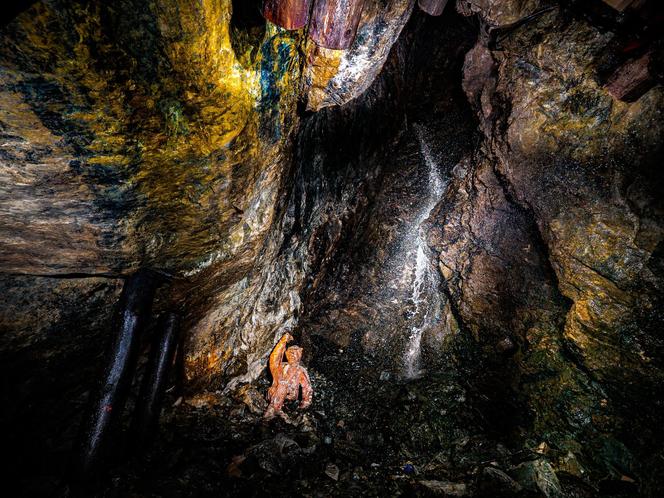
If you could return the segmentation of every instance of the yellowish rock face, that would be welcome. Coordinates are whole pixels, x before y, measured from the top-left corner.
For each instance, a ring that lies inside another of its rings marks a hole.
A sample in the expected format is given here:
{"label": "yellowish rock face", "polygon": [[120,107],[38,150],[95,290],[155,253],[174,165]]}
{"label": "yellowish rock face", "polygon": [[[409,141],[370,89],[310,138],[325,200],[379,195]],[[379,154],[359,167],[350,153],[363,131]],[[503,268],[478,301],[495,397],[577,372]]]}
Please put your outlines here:
{"label": "yellowish rock face", "polygon": [[[41,163],[58,163],[64,177],[52,193],[53,199],[75,198],[96,216],[80,215],[76,224],[89,235],[80,238],[67,227],[53,234],[55,242],[50,259],[36,249],[12,266],[15,271],[64,272],[68,271],[129,272],[141,262],[186,273],[211,260],[219,261],[259,243],[272,218],[265,200],[277,187],[283,166],[289,161],[290,137],[297,124],[297,101],[308,100],[310,109],[344,103],[366,87],[375,74],[364,77],[351,63],[356,56],[365,67],[373,62],[377,73],[407,16],[402,15],[398,27],[380,37],[362,36],[355,55],[332,51],[314,53],[304,31],[287,31],[266,22],[261,39],[254,33],[232,25],[232,0],[161,0],[148,3],[127,0],[109,5],[97,1],[83,7],[54,1],[39,2],[9,25],[0,53],[3,68],[1,97],[12,114],[6,117],[8,132],[22,142],[50,150]],[[27,235],[19,232],[9,238],[12,246],[30,245]],[[363,19],[363,26],[386,21],[370,9]],[[405,13],[408,2],[394,0],[390,10]],[[78,255],[73,260],[64,254],[74,245]],[[28,207],[24,219],[36,216]],[[342,55],[346,69],[339,69]]]}
{"label": "yellowish rock face", "polygon": [[59,0],[43,0],[18,16],[0,36],[0,114],[6,149],[15,154],[0,157],[0,228],[0,249],[4,262],[2,271],[50,275],[73,274],[123,276],[143,266],[161,269],[175,277],[172,300],[186,305],[189,334],[188,376],[203,379],[227,369],[238,370],[237,360],[252,336],[250,362],[259,362],[272,332],[300,306],[287,288],[274,316],[252,320],[253,300],[259,299],[263,279],[268,277],[273,247],[266,242],[274,223],[286,172],[290,171],[292,137],[299,124],[298,103],[313,109],[342,104],[362,93],[376,76],[410,13],[412,0],[390,0],[383,10],[373,6],[365,11],[356,45],[348,52],[315,50],[304,30],[286,31],[268,22],[249,28],[234,24],[232,0],[170,0],[73,3]]}
{"label": "yellowish rock face", "polygon": [[[284,161],[298,96],[300,35],[269,27],[250,65],[241,65],[243,45],[231,46],[231,0],[202,2],[164,1],[148,4],[144,17],[127,17],[129,4],[113,8],[92,4],[85,10],[75,4],[62,12],[56,2],[39,3],[19,17],[9,28],[16,34],[3,45],[3,98],[7,131],[23,142],[50,150],[42,164],[66,165],[75,160],[76,168],[55,196],[79,198],[81,203],[112,203],[111,209],[99,209],[100,220],[80,220],[91,235],[87,244],[65,230],[52,235],[57,238],[75,237],[82,253],[70,265],[97,271],[129,270],[140,260],[164,267],[187,269],[215,249],[237,249],[238,236],[232,227],[249,224],[255,233],[269,226],[270,215],[244,219],[240,215],[258,196],[256,180],[274,161]],[[15,263],[17,270],[40,266],[42,271],[69,271],[64,257],[58,265],[35,257]],[[262,189],[276,186],[280,172],[275,169],[260,185]],[[105,190],[95,183],[100,175],[121,179]],[[68,134],[87,137],[84,144],[67,143]],[[104,237],[123,240],[105,249]],[[21,245],[20,232],[13,243]]]}

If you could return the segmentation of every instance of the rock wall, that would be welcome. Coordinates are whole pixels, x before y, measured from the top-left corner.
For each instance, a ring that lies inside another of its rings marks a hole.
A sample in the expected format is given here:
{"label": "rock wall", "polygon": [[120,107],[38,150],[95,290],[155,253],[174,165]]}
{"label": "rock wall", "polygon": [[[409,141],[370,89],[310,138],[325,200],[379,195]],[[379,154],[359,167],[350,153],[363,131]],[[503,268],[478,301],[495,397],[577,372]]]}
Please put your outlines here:
{"label": "rock wall", "polygon": [[[519,420],[519,431],[535,434],[556,451],[570,451],[598,464],[608,473],[639,473],[645,493],[660,486],[649,472],[662,443],[651,427],[657,424],[661,394],[661,286],[662,203],[656,193],[661,187],[661,175],[655,172],[662,149],[661,90],[658,86],[631,104],[616,100],[601,85],[600,70],[618,35],[595,28],[584,19],[564,9],[548,12],[528,25],[510,32],[493,48],[485,37],[467,54],[464,70],[464,88],[477,113],[484,139],[477,153],[455,168],[454,184],[440,205],[437,224],[430,234],[458,321],[482,343],[492,368],[489,386],[510,385],[523,396],[532,421]],[[494,2],[479,13],[486,23],[508,23],[495,15],[513,9],[519,2]],[[637,469],[625,446],[638,453],[647,462]],[[531,14],[536,6],[520,5],[519,17]],[[514,355],[509,362],[497,360],[502,355]]]}
{"label": "rock wall", "polygon": [[[316,98],[345,102],[359,95],[378,73],[409,14],[413,1],[394,1],[385,13],[380,2],[369,2],[355,43],[340,70],[337,61],[316,62],[323,75],[311,75],[308,54],[314,49],[303,30],[289,32],[251,16],[250,2],[240,1],[74,2],[63,0],[39,1],[0,28],[0,265],[3,298],[0,313],[3,396],[2,423],[19,427],[11,441],[34,463],[31,450],[53,434],[63,434],[62,425],[74,428],[89,383],[74,380],[95,378],[100,356],[110,336],[109,323],[124,277],[141,267],[152,267],[173,276],[173,283],[156,304],[156,313],[172,308],[184,315],[187,334],[186,374],[191,386],[221,388],[233,378],[250,380],[260,373],[276,332],[297,319],[303,271],[297,251],[281,252],[287,220],[282,216],[292,168],[292,141],[311,88],[320,87]],[[37,414],[57,411],[58,429],[42,425]],[[326,85],[336,74],[344,88]],[[353,70],[356,56],[366,70]],[[48,447],[67,444],[57,436]]]}
{"label": "rock wall", "polygon": [[[200,364],[201,358],[217,368],[237,352],[256,349],[246,334],[273,335],[275,328],[290,320],[297,304],[285,304],[285,312],[270,318],[254,318],[271,312],[258,295],[276,262],[280,220],[275,214],[290,169],[292,135],[298,124],[298,102],[308,101],[311,88],[320,87],[318,99],[343,103],[360,94],[377,75],[409,14],[413,2],[393,1],[388,11],[369,1],[361,23],[361,33],[350,52],[334,51],[345,63],[313,62],[303,56],[314,49],[302,30],[290,32],[251,17],[248,6],[228,0],[209,2],[167,1],[146,5],[129,0],[118,3],[93,2],[86,4],[56,0],[38,2],[1,29],[0,54],[2,148],[0,200],[0,271],[8,274],[120,278],[146,265],[174,275],[173,306],[182,307],[192,331],[190,364]],[[282,284],[270,281],[264,293],[290,295]],[[257,320],[266,324],[263,332],[241,330],[256,328]],[[328,79],[336,76],[344,85],[327,85]],[[313,66],[324,69],[322,76],[310,73]],[[186,294],[199,288],[192,300]],[[10,333],[19,333],[6,321]]]}

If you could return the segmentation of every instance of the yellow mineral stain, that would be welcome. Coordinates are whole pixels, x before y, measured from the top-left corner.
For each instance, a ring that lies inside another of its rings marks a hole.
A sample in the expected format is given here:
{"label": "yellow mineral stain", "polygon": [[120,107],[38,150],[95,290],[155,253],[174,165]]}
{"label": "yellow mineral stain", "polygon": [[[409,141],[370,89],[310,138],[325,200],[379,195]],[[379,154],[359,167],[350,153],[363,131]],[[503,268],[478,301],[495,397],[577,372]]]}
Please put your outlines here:
{"label": "yellow mineral stain", "polygon": [[306,75],[308,88],[308,96],[307,107],[311,110],[317,110],[322,107],[324,103],[329,97],[327,90],[328,86],[336,75],[340,66],[342,57],[345,51],[341,50],[336,50],[319,47],[314,43],[309,43],[307,46],[308,62],[306,71]]}
{"label": "yellow mineral stain", "polygon": [[[272,215],[271,209],[256,212],[255,220],[242,220],[235,211],[248,207],[241,204],[257,194],[255,182],[272,161],[279,161],[289,143],[287,139],[297,122],[294,114],[300,93],[301,49],[305,34],[287,32],[268,23],[263,43],[267,50],[231,42],[232,0],[159,0],[145,5],[157,28],[158,53],[147,54],[160,59],[156,77],[148,81],[142,76],[140,62],[109,38],[108,28],[100,22],[104,14],[102,3],[72,4],[66,14],[76,35],[63,30],[61,15],[48,4],[38,3],[16,20],[25,39],[22,48],[29,51],[44,79],[58,86],[67,104],[49,110],[86,131],[91,140],[84,145],[89,153],[81,168],[99,165],[114,169],[144,202],[134,215],[146,222],[127,224],[127,240],[139,239],[149,233],[155,234],[144,248],[146,261],[156,264],[175,255],[194,258],[220,247],[231,252],[246,243]],[[261,79],[267,63],[275,75],[277,98],[272,101],[280,128],[278,139],[262,136],[260,119],[263,94]],[[60,139],[43,126],[20,98],[22,120],[32,115],[39,127],[21,126],[33,143],[35,134],[44,134],[41,141],[55,146]],[[280,172],[273,168],[269,177],[275,181]],[[146,41],[146,47],[131,47],[139,50],[154,51]],[[239,185],[232,178],[243,178]],[[126,14],[112,11],[118,17]]]}

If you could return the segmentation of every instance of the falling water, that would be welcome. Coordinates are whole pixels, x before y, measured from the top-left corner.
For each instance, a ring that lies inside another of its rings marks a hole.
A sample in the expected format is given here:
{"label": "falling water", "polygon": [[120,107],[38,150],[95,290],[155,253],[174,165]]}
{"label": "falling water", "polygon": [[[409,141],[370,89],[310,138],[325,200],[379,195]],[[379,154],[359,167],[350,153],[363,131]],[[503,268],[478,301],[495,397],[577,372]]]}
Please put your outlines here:
{"label": "falling water", "polygon": [[414,312],[412,316],[413,324],[410,329],[409,340],[404,359],[405,373],[405,378],[416,378],[421,374],[420,361],[422,336],[425,329],[430,322],[435,311],[435,307],[428,302],[427,295],[431,291],[430,296],[437,296],[437,273],[429,271],[430,263],[425,233],[422,229],[422,225],[431,213],[444,191],[445,185],[441,177],[436,159],[426,139],[426,130],[422,125],[414,124],[415,132],[419,142],[421,155],[427,168],[427,199],[420,212],[414,229],[417,247],[415,267],[415,276],[412,287],[411,299],[414,304]]}

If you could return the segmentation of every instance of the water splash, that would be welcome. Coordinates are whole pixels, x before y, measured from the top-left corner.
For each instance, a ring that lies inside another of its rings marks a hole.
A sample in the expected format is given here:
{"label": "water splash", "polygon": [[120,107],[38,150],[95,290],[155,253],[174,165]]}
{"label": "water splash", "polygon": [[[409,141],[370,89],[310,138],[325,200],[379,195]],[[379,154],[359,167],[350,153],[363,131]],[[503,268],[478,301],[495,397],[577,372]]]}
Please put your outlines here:
{"label": "water splash", "polygon": [[437,290],[438,284],[438,276],[437,272],[432,271],[426,237],[422,226],[429,216],[444,192],[446,185],[440,173],[438,162],[427,140],[427,130],[422,125],[414,124],[415,132],[419,143],[421,155],[427,168],[427,199],[421,208],[414,230],[413,238],[415,239],[417,247],[415,266],[415,273],[411,293],[411,299],[414,305],[414,311],[411,318],[413,324],[410,330],[407,347],[404,358],[404,376],[409,379],[416,378],[422,374],[421,364],[421,346],[423,333],[435,317],[436,311],[440,304],[440,298]]}

